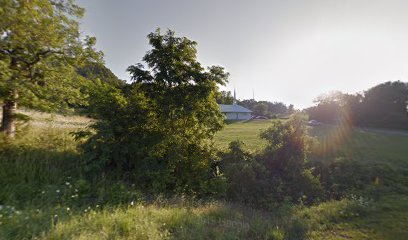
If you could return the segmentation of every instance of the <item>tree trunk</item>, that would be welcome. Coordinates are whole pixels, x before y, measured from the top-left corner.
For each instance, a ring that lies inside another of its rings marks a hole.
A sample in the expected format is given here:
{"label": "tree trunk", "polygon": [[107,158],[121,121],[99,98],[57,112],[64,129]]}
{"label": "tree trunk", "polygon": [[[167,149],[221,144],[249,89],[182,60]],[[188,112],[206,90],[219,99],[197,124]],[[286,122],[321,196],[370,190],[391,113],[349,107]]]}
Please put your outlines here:
{"label": "tree trunk", "polygon": [[15,93],[13,97],[13,100],[7,100],[5,101],[3,106],[2,123],[0,130],[5,133],[8,137],[13,138],[15,137],[16,127],[16,120],[15,115],[17,108],[17,94]]}

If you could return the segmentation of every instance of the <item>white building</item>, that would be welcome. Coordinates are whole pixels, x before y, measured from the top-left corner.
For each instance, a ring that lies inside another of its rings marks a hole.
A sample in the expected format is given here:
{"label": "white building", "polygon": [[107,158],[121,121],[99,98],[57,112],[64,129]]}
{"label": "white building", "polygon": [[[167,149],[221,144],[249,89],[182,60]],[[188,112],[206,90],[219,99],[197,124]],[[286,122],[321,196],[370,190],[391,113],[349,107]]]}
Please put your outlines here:
{"label": "white building", "polygon": [[235,104],[229,105],[219,104],[220,109],[221,111],[224,115],[226,120],[248,120],[252,117],[251,116],[252,111],[248,109],[234,103]]}

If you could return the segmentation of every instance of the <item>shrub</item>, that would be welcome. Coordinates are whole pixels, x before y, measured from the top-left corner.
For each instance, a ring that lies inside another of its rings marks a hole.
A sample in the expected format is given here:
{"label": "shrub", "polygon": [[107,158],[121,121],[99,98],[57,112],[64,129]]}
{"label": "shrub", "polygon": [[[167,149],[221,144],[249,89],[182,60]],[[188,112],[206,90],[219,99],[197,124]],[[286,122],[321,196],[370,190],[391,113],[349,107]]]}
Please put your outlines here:
{"label": "shrub", "polygon": [[317,176],[306,166],[306,162],[308,155],[309,140],[306,136],[305,128],[300,117],[296,116],[285,123],[281,122],[276,122],[268,129],[261,134],[261,137],[267,140],[268,144],[262,152],[255,155],[243,150],[243,142],[231,142],[229,149],[230,150],[221,155],[222,160],[221,169],[227,180],[227,197],[231,200],[253,205],[264,208],[273,208],[284,202],[301,202],[308,204],[318,201],[321,197],[323,193],[323,189]]}
{"label": "shrub", "polygon": [[258,205],[263,195],[263,192],[266,186],[261,177],[265,175],[263,172],[263,166],[257,162],[252,154],[244,150],[244,143],[240,141],[232,141],[229,146],[229,151],[222,154],[221,170],[225,175],[227,183],[227,190],[226,195],[228,199],[251,205]]}
{"label": "shrub", "polygon": [[261,133],[261,137],[269,142],[267,146],[259,156],[259,160],[266,169],[266,177],[270,180],[269,184],[272,186],[270,195],[278,202],[289,200],[295,202],[302,201],[306,203],[311,203],[317,201],[323,193],[321,185],[317,177],[313,175],[311,170],[307,168],[306,164],[309,154],[310,140],[307,136],[304,121],[301,117],[296,115],[286,122],[277,121],[268,129]]}

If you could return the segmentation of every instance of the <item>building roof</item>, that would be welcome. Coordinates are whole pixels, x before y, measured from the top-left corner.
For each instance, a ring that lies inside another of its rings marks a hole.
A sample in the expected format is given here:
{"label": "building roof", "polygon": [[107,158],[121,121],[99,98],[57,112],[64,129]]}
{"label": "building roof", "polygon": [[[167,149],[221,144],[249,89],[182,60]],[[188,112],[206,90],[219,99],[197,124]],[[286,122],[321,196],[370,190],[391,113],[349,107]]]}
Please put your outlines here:
{"label": "building roof", "polygon": [[252,111],[246,108],[239,105],[234,104],[232,105],[218,104],[222,113],[229,113],[233,112],[240,113],[251,113]]}

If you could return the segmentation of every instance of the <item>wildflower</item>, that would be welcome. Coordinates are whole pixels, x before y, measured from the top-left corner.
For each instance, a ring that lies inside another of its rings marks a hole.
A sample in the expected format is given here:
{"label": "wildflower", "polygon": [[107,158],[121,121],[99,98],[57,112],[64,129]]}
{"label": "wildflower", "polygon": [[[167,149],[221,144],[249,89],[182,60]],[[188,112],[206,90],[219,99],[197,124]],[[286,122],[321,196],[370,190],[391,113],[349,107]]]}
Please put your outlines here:
{"label": "wildflower", "polygon": [[65,182],[65,186],[66,184],[67,186],[71,184],[69,182]]}
{"label": "wildflower", "polygon": [[65,209],[68,211],[70,211],[70,208],[68,207]]}
{"label": "wildflower", "polygon": [[56,193],[60,193],[60,190],[58,189],[57,188]]}
{"label": "wildflower", "polygon": [[132,207],[134,205],[134,201],[133,200],[130,204]]}

